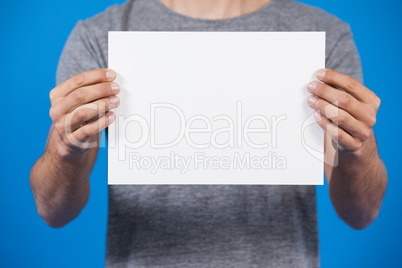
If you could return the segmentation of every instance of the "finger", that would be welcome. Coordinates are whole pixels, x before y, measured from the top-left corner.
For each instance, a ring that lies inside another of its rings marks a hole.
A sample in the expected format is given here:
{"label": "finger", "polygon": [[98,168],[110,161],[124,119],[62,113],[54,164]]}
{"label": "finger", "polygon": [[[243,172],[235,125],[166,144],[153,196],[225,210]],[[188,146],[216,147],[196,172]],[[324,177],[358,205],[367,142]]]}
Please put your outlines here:
{"label": "finger", "polygon": [[52,104],[56,102],[61,98],[66,96],[76,89],[81,87],[103,82],[109,82],[113,81],[116,77],[116,73],[112,70],[106,69],[96,69],[89,71],[80,73],[72,77],[64,82],[60,84],[50,91],[50,94],[49,94]]}
{"label": "finger", "polygon": [[50,111],[54,114],[65,114],[69,113],[77,107],[84,104],[92,102],[99,99],[115,95],[120,91],[119,87],[116,83],[112,83],[100,83],[99,84],[82,87],[72,92],[60,102],[56,104],[50,108],[54,111]]}
{"label": "finger", "polygon": [[107,127],[112,123],[113,123],[116,117],[114,113],[111,111],[109,111],[98,119],[79,128],[75,131],[66,135],[66,136],[70,143],[71,143],[76,146],[78,146],[82,143],[84,143],[100,132]]}
{"label": "finger", "polygon": [[308,99],[308,105],[315,110],[319,110],[321,115],[325,116],[328,119],[334,124],[340,127],[348,133],[354,138],[356,138],[362,141],[366,140],[370,134],[370,129],[365,125],[359,121],[350,114],[344,110],[338,108],[325,100],[312,95]]}
{"label": "finger", "polygon": [[316,81],[310,83],[307,88],[309,92],[325,100],[330,103],[343,109],[357,118],[360,119],[359,116],[361,117],[361,109],[359,108],[360,104],[354,97],[346,92],[336,89],[328,85]]}
{"label": "finger", "polygon": [[316,76],[319,80],[325,83],[344,90],[349,93],[358,100],[366,103],[370,103],[372,99],[375,95],[372,91],[367,88],[357,80],[347,75],[328,69],[322,69],[316,72]]}
{"label": "finger", "polygon": [[338,146],[339,150],[344,151],[354,151],[360,148],[362,143],[362,142],[358,140],[353,138],[351,135],[341,128],[340,128],[327,118],[321,114],[319,110],[314,113],[314,117],[317,123],[332,139]]}
{"label": "finger", "polygon": [[360,121],[365,122],[369,126],[373,126],[375,123],[375,112],[371,106],[360,102],[347,92],[333,88],[332,86],[328,85],[316,81],[312,82],[308,85],[308,91],[313,94],[344,110],[350,114],[355,118]]}
{"label": "finger", "polygon": [[71,128],[69,128],[73,131],[77,130],[80,127],[85,124],[93,121],[101,116],[106,112],[116,108],[119,106],[120,102],[119,98],[117,96],[113,96],[108,98],[104,98],[91,103],[82,105],[78,107],[66,116],[66,124],[70,124]]}

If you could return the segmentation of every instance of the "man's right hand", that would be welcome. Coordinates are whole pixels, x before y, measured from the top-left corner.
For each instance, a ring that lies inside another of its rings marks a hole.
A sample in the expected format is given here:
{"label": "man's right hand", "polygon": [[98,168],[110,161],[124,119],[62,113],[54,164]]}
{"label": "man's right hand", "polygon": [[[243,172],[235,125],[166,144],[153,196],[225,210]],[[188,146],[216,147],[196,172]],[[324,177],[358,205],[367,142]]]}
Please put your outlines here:
{"label": "man's right hand", "polygon": [[45,151],[32,168],[30,176],[30,182],[39,214],[50,226],[61,227],[77,217],[88,201],[90,190],[89,176],[96,160],[98,151],[99,133],[115,120],[115,115],[111,110],[119,106],[119,99],[116,95],[120,90],[117,84],[113,82],[117,76],[113,70],[99,69],[78,74],[57,86],[50,92],[51,108],[49,114],[53,121]]}
{"label": "man's right hand", "polygon": [[97,69],[78,74],[52,89],[50,93],[51,106],[49,114],[53,122],[53,127],[57,131],[59,138],[56,147],[57,152],[62,159],[67,159],[77,154],[81,154],[94,147],[98,146],[98,141],[99,133],[111,124],[115,119],[115,115],[111,110],[117,107],[120,103],[119,99],[116,95],[120,90],[119,86],[113,82],[116,77],[115,71],[104,69]]}

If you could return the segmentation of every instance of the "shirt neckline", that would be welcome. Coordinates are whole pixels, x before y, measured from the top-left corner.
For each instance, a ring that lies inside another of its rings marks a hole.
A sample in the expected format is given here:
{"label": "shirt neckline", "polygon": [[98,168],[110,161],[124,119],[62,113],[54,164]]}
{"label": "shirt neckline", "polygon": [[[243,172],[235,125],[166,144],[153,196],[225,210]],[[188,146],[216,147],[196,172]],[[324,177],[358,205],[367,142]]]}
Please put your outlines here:
{"label": "shirt neckline", "polygon": [[166,6],[159,0],[149,0],[154,2],[157,7],[163,12],[176,17],[182,19],[189,21],[212,24],[217,23],[232,22],[250,18],[257,16],[272,8],[272,6],[276,4],[276,2],[281,0],[272,0],[260,8],[252,12],[242,15],[230,18],[222,19],[205,19],[197,18],[181,14],[171,9]]}

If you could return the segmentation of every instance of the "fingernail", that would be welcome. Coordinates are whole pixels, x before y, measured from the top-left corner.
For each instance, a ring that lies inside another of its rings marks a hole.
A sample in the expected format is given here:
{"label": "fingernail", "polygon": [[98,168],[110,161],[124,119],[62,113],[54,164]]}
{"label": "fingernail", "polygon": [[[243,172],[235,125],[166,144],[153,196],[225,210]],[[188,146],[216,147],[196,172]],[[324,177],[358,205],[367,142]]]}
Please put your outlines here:
{"label": "fingernail", "polygon": [[120,89],[119,85],[115,83],[113,83],[112,85],[111,83],[111,88],[113,93],[118,93]]}
{"label": "fingernail", "polygon": [[108,70],[106,73],[106,78],[110,79],[115,77],[115,72],[111,70]]}
{"label": "fingernail", "polygon": [[110,102],[115,106],[117,107],[119,103],[119,98],[115,96],[114,96],[110,98]]}
{"label": "fingernail", "polygon": [[308,99],[308,104],[311,106],[313,106],[317,100],[318,99],[314,96],[310,96]]}
{"label": "fingernail", "polygon": [[110,123],[114,121],[116,117],[114,113],[113,112],[109,112],[108,114],[109,122]]}
{"label": "fingernail", "polygon": [[320,121],[321,119],[321,115],[319,111],[317,109],[316,113],[315,111],[313,115],[316,121]]}
{"label": "fingernail", "polygon": [[322,69],[316,72],[316,77],[320,79],[323,79],[324,78],[326,73],[325,70]]}
{"label": "fingernail", "polygon": [[312,82],[308,84],[307,88],[309,92],[312,92],[316,89],[317,85],[315,82]]}

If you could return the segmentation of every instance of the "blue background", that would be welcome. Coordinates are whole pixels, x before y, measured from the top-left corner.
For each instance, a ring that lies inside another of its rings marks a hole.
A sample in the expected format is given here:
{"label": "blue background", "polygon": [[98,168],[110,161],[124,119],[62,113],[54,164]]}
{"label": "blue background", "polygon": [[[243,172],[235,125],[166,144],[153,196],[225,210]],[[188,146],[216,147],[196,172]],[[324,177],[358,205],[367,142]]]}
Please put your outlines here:
{"label": "blue background", "polygon": [[[0,1],[1,18],[0,74],[4,75],[1,90],[2,121],[0,135],[1,154],[0,221],[0,267],[100,267],[104,265],[107,205],[106,148],[101,150],[91,178],[91,195],[88,203],[79,217],[62,229],[49,228],[37,214],[29,183],[29,172],[36,159],[42,154],[50,125],[48,92],[54,87],[57,62],[66,39],[77,20],[87,18],[102,11],[108,6],[124,1],[102,0],[44,0],[40,1]],[[352,230],[337,217],[328,197],[328,185],[317,187],[321,259],[322,267],[402,267],[402,229],[401,190],[402,186],[401,161],[401,127],[399,113],[401,105],[400,70],[402,39],[402,24],[400,20],[401,2],[393,0],[335,0],[329,1],[305,0],[304,3],[322,7],[350,24],[362,59],[366,86],[375,91],[383,99],[375,129],[381,155],[387,166],[389,175],[389,185],[379,217],[372,225],[361,231]]]}

